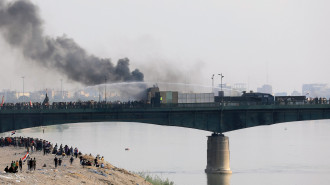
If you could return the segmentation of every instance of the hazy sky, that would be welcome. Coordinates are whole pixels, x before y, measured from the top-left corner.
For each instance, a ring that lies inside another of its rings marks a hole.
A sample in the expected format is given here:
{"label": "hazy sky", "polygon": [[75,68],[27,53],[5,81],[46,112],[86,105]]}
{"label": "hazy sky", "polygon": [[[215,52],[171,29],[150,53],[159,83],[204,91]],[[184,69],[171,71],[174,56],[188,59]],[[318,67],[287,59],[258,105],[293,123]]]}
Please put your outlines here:
{"label": "hazy sky", "polygon": [[[139,68],[145,74],[145,81],[187,82],[207,85],[211,85],[211,74],[224,73],[224,83],[248,83],[250,89],[255,89],[263,84],[268,83],[272,85],[275,92],[301,90],[301,84],[306,83],[329,83],[330,57],[330,10],[330,1],[324,0],[307,1],[303,0],[189,0],[92,0],[33,0],[39,7],[41,16],[44,21],[45,34],[53,37],[65,35],[73,39],[91,54],[101,57],[111,58],[114,63],[119,59],[126,57],[130,58],[131,69]],[[62,75],[44,68],[40,68],[34,63],[25,59],[19,51],[9,46],[0,35],[1,88],[23,89],[21,76],[25,76],[26,90],[32,90],[49,87],[60,88],[60,79],[63,78],[65,87],[68,88],[72,84]],[[215,78],[215,84],[220,83],[220,78]]]}

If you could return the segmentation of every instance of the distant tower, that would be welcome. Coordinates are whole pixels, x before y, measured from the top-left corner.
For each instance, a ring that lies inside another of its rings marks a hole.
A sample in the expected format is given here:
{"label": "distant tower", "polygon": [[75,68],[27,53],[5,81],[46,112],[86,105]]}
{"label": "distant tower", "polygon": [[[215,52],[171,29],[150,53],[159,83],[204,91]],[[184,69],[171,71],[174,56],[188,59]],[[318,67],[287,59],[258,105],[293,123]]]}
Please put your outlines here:
{"label": "distant tower", "polygon": [[264,93],[272,94],[272,86],[268,84],[264,84],[261,88],[257,88],[257,92]]}

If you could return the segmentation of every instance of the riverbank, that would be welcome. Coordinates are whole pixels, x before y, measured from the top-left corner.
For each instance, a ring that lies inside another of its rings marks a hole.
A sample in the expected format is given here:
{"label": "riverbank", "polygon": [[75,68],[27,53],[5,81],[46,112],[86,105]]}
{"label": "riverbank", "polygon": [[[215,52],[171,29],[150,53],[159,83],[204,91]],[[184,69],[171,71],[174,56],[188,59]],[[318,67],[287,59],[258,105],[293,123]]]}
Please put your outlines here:
{"label": "riverbank", "polygon": [[[134,185],[152,185],[141,177],[135,174],[133,174],[123,169],[118,168],[103,160],[104,168],[89,166],[82,167],[79,158],[75,158],[71,166],[70,161],[70,157],[63,157],[62,161],[62,165],[55,168],[54,159],[55,155],[51,154],[43,155],[43,152],[37,151],[30,153],[30,157],[36,159],[36,170],[32,171],[28,170],[27,162],[22,163],[24,164],[21,172],[19,169],[17,173],[5,173],[4,170],[6,166],[10,166],[11,162],[18,160],[26,154],[26,149],[23,147],[6,146],[4,147],[0,147],[0,184],[93,184]],[[96,157],[84,155],[84,158],[92,160]]]}

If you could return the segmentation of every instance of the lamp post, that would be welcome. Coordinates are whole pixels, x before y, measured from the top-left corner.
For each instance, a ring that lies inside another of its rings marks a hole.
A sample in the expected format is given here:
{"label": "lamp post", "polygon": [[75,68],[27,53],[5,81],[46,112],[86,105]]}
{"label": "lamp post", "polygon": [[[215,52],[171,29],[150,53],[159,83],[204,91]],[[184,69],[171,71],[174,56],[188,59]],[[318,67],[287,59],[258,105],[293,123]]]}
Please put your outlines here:
{"label": "lamp post", "polygon": [[61,100],[63,100],[63,87],[62,83],[63,79],[60,79],[61,83]]}
{"label": "lamp post", "polygon": [[221,92],[222,90],[222,80],[224,76],[223,76],[221,72],[220,74],[218,74],[221,78]]}
{"label": "lamp post", "polygon": [[214,93],[213,86],[214,88],[214,75],[213,73],[211,78],[212,80],[212,93]]}
{"label": "lamp post", "polygon": [[107,78],[105,76],[105,85],[104,83],[105,87],[105,103],[107,101],[106,96],[106,84]]}
{"label": "lamp post", "polygon": [[224,106],[223,102],[224,92],[222,90],[222,81],[223,77],[224,77],[222,73],[218,74],[220,76],[221,80],[221,85],[220,83],[221,87],[221,114],[220,127],[222,130],[223,120],[223,110]]}
{"label": "lamp post", "polygon": [[23,81],[23,93],[22,98],[23,96],[23,101],[24,103],[24,98],[25,100],[24,95],[24,78],[26,77],[23,76],[21,77]]}

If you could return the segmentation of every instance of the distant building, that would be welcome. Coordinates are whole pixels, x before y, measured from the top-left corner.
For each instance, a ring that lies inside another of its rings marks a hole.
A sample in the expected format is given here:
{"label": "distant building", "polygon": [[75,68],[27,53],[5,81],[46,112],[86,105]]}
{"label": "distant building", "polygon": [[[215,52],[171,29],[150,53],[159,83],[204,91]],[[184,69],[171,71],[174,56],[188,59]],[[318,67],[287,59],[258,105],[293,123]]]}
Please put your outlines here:
{"label": "distant building", "polygon": [[16,91],[8,90],[3,90],[0,94],[2,99],[3,96],[5,101],[5,102],[9,103],[8,102],[12,103],[13,102],[17,102],[17,93]]}
{"label": "distant building", "polygon": [[301,93],[297,91],[293,91],[291,94],[291,96],[301,96]]}
{"label": "distant building", "polygon": [[[222,90],[224,91],[224,95],[227,96],[240,96],[242,93],[241,89],[246,89],[246,85],[245,87],[243,83],[238,83],[233,86],[231,84],[225,83],[226,84],[222,84]],[[215,95],[219,95],[219,91],[221,90],[221,84],[219,84],[216,88],[215,90],[214,88],[214,93]]]}
{"label": "distant building", "polygon": [[245,83],[235,83],[233,86],[231,94],[231,96],[241,96],[243,93],[244,92],[248,91],[247,90],[247,84]]}
{"label": "distant building", "polygon": [[257,92],[264,93],[272,94],[272,86],[268,84],[264,84],[266,85],[261,86],[263,87],[257,88]]}
{"label": "distant building", "polygon": [[274,94],[276,95],[274,96],[287,96],[287,93],[285,92],[279,92]]}
{"label": "distant building", "polygon": [[85,101],[89,100],[90,99],[89,95],[90,94],[82,90],[78,90],[80,91],[76,91],[74,94],[74,98],[78,100]]}
{"label": "distant building", "polygon": [[302,95],[305,95],[311,97],[325,97],[329,98],[330,96],[330,88],[326,85],[328,84],[303,84],[302,91]]}
{"label": "distant building", "polygon": [[43,91],[35,91],[30,93],[30,98],[32,102],[42,102],[45,97],[45,92]]}

